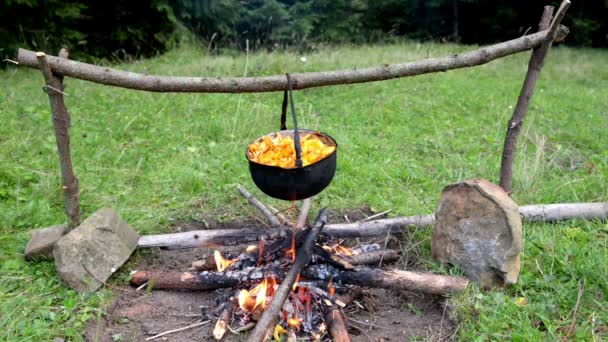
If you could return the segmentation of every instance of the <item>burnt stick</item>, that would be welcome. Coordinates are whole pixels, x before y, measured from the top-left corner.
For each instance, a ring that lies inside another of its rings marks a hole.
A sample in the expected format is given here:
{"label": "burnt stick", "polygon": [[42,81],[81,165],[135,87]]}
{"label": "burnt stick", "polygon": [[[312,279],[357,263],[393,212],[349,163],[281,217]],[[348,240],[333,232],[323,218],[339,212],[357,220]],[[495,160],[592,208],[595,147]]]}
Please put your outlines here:
{"label": "burnt stick", "polygon": [[270,304],[266,309],[254,329],[249,336],[247,342],[262,342],[268,334],[270,329],[275,325],[279,311],[282,307],[292,288],[297,276],[310,260],[312,256],[313,248],[316,242],[318,236],[327,222],[328,218],[327,208],[323,208],[320,212],[312,228],[308,234],[305,241],[302,246],[298,251],[295,261],[278,288]]}

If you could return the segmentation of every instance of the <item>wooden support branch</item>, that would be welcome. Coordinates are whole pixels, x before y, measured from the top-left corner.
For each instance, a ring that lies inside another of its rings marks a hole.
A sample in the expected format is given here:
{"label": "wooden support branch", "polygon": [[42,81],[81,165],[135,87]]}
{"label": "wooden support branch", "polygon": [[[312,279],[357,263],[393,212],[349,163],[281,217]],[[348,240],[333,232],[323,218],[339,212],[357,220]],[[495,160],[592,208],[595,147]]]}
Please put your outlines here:
{"label": "wooden support branch", "polygon": [[[263,239],[267,241],[291,236],[293,230],[285,228],[243,228],[241,229],[211,230],[204,230],[167,234],[141,236],[137,243],[139,248],[157,247],[190,248],[214,245],[228,246],[255,242]],[[368,222],[332,224],[325,225],[324,234],[337,238],[375,237],[402,233],[411,228],[425,228],[433,225],[435,221],[434,214],[381,219]],[[579,218],[589,220],[608,220],[608,202],[600,202],[598,203],[569,203],[528,205],[519,207],[520,214],[525,222],[550,222],[567,220]]]}
{"label": "wooden support branch", "polygon": [[[286,78],[282,75],[259,77],[226,78],[210,77],[176,77],[145,75],[53,57],[49,57],[49,63],[53,73],[102,84],[125,88],[157,92],[235,93],[267,92],[284,91],[287,87]],[[420,61],[381,66],[372,68],[360,68],[344,70],[291,74],[294,90],[325,86],[379,81],[425,74],[481,65],[505,56],[530,49],[544,42],[550,34],[547,30],[475,50],[442,58],[432,58]],[[34,52],[19,48],[17,62],[21,65],[39,69]],[[560,27],[557,38],[563,38],[568,32],[567,28]]]}
{"label": "wooden support branch", "polygon": [[464,290],[468,286],[469,280],[464,277],[447,276],[427,273],[422,273],[397,270],[364,269],[357,271],[341,271],[333,267],[326,264],[320,265],[313,265],[309,267],[303,272],[303,276],[310,279],[329,281],[331,279],[335,282],[341,282],[347,284],[399,290],[423,292],[424,293],[442,295],[454,292],[459,292]]}
{"label": "wooden support branch", "polygon": [[550,6],[545,7],[540,23],[539,29],[543,32],[548,32],[546,39],[537,47],[533,51],[529,63],[526,75],[513,115],[508,124],[501,161],[500,185],[508,194],[512,193],[513,164],[515,157],[517,140],[523,125],[524,120],[528,110],[530,101],[533,95],[535,86],[544,64],[545,59],[552,44],[565,13],[570,5],[570,0],[564,0],[561,4],[554,19],[546,31],[552,16],[553,8]]}
{"label": "wooden support branch", "polygon": [[44,88],[49,97],[51,107],[52,117],[60,163],[64,196],[65,209],[67,217],[67,222],[68,230],[74,228],[80,224],[79,193],[78,184],[78,180],[75,176],[73,171],[70,150],[70,140],[69,129],[71,125],[70,114],[67,109],[64,100],[64,91],[63,79],[53,74],[45,53],[37,52],[36,58],[46,84]]}
{"label": "wooden support branch", "polygon": [[308,215],[311,208],[311,198],[307,198],[303,200],[297,220],[296,224],[296,228],[299,229],[305,227]]}
{"label": "wooden support branch", "polygon": [[263,213],[273,227],[278,227],[282,226],[280,222],[277,217],[273,214],[269,208],[260,201],[241,186],[239,185],[237,188],[240,194],[251,204],[256,207],[259,211]]}
{"label": "wooden support branch", "polygon": [[322,209],[317,218],[314,225],[308,234],[305,241],[302,246],[298,251],[295,261],[292,266],[283,279],[278,289],[277,289],[271,302],[264,312],[251,333],[248,337],[247,342],[260,342],[264,341],[270,329],[272,329],[276,323],[279,311],[282,307],[294,284],[297,276],[310,261],[317,238],[323,228],[327,222],[327,209]]}

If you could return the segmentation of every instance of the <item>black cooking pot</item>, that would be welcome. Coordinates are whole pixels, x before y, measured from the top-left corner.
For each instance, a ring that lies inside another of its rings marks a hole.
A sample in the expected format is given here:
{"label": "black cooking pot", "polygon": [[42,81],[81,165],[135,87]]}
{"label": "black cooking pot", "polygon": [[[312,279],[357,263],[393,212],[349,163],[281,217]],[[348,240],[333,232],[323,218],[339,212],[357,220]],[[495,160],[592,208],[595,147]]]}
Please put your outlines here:
{"label": "black cooking pot", "polygon": [[[286,169],[276,166],[270,166],[258,163],[250,160],[248,150],[246,152],[246,156],[249,162],[249,167],[252,178],[255,184],[266,194],[272,197],[284,200],[299,200],[314,196],[326,188],[331,182],[335,174],[337,158],[337,144],[333,138],[326,134],[309,130],[298,130],[300,137],[309,134],[316,135],[326,146],[335,146],[336,148],[331,154],[313,164],[303,167],[299,167],[292,169]],[[285,130],[268,135],[273,137],[279,132],[283,136],[294,136],[294,130]]]}
{"label": "black cooking pot", "polygon": [[[249,167],[252,178],[257,187],[268,195],[278,199],[294,201],[311,197],[321,192],[330,184],[335,174],[337,159],[337,143],[331,136],[317,131],[307,130],[298,130],[291,83],[288,73],[287,79],[292,116],[294,123],[294,130],[286,130],[287,91],[284,92],[281,121],[281,131],[269,134],[273,138],[278,132],[283,136],[291,136],[294,140],[294,146],[296,154],[296,168],[286,169],[276,166],[270,166],[251,161],[248,152],[249,144],[246,153],[246,157],[249,163]],[[316,136],[326,145],[335,147],[334,151],[323,159],[304,167],[302,167],[300,138],[307,134],[312,134]],[[260,137],[253,142],[256,142],[264,137]]]}

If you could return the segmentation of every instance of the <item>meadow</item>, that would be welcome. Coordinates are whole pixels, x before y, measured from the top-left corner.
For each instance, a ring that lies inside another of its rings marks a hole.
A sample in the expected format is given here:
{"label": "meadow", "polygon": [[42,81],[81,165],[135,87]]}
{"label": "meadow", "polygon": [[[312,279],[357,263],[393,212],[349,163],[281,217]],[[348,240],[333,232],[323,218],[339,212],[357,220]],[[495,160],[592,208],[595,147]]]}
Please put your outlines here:
{"label": "meadow", "polygon": [[[338,168],[334,182],[312,202],[315,209],[326,206],[336,210],[368,206],[377,211],[392,209],[391,215],[410,215],[433,212],[443,186],[477,176],[497,183],[504,135],[525,74],[529,53],[516,54],[479,67],[375,83],[309,89],[294,93],[300,126],[330,133],[339,143]],[[75,173],[80,181],[83,218],[102,207],[114,207],[139,234],[167,232],[172,221],[194,219],[203,214],[224,222],[249,215],[235,189],[239,183],[261,197],[251,180],[244,154],[248,143],[259,136],[278,129],[282,94],[156,94],[109,87],[66,78],[67,105],[72,115],[72,153]],[[65,286],[55,273],[52,262],[25,263],[22,254],[32,229],[65,222],[58,160],[47,95],[41,90],[43,82],[40,72],[12,66],[0,73],[0,324],[0,340],[35,341],[55,339],[81,340],[86,322],[104,314],[103,304],[112,299],[109,288],[90,295],[79,295]],[[525,224],[522,271],[519,283],[504,290],[482,291],[476,288],[448,299],[459,322],[457,337],[462,340],[548,340],[562,338],[586,340],[608,338],[608,223],[576,220],[552,224]],[[513,199],[519,204],[608,201],[608,51],[559,47],[552,49],[537,86],[519,142],[515,168]],[[447,55],[476,48],[462,45],[406,42],[387,45],[323,47],[307,55],[279,51],[212,55],[189,44],[154,58],[121,64],[99,61],[121,69],[152,74],[199,76],[251,76],[364,67]],[[428,270],[450,273],[430,259],[430,230],[419,230],[409,237],[420,247]],[[125,284],[126,271],[111,279],[111,284]],[[291,204],[267,200],[281,210]]]}

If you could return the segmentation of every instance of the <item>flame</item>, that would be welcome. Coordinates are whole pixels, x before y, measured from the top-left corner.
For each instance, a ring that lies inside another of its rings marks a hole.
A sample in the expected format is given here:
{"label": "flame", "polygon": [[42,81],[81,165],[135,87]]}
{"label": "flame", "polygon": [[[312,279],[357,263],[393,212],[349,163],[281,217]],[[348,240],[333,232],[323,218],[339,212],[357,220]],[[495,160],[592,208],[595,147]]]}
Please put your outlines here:
{"label": "flame", "polygon": [[275,279],[271,277],[266,278],[260,283],[250,290],[243,289],[239,294],[238,299],[239,306],[244,310],[249,312],[253,311],[257,308],[265,309],[267,300],[274,295],[275,289],[277,285]]}
{"label": "flame", "polygon": [[238,259],[231,259],[233,260],[224,259],[221,254],[218,250],[214,250],[214,258],[217,268],[218,271],[221,272],[223,271],[231,265],[235,263]]}
{"label": "flame", "polygon": [[333,297],[335,294],[335,288],[333,284],[333,280],[331,278],[327,286],[329,295]]}
{"label": "flame", "polygon": [[292,262],[295,262],[296,255],[296,251],[297,252],[295,239],[296,235],[295,230],[292,235],[291,246],[289,249],[285,250],[285,254],[290,258]]}
{"label": "flame", "polygon": [[289,328],[299,330],[301,325],[301,321],[303,321],[298,317],[292,317],[294,318],[290,318],[287,320],[287,324]]}
{"label": "flame", "polygon": [[330,247],[330,251],[331,251],[336,254],[349,257],[354,255],[354,254],[351,249],[338,244],[335,245]]}

